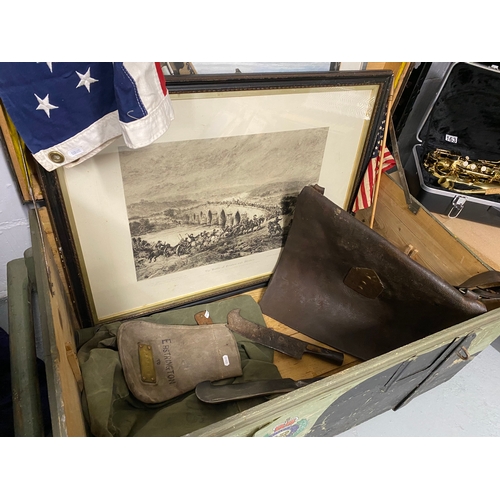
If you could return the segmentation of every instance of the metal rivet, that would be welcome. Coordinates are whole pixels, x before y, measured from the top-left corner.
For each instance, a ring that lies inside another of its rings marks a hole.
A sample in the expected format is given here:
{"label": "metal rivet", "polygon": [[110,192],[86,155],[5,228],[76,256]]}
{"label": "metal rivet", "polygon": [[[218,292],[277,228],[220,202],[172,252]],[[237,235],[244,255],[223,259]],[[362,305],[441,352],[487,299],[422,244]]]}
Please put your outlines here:
{"label": "metal rivet", "polygon": [[59,164],[64,162],[65,160],[65,156],[58,152],[50,152],[48,155],[49,158],[52,162],[57,163]]}
{"label": "metal rivet", "polygon": [[464,360],[467,360],[470,356],[468,351],[467,348],[463,347],[461,347],[459,351],[457,353],[458,357],[459,357]]}

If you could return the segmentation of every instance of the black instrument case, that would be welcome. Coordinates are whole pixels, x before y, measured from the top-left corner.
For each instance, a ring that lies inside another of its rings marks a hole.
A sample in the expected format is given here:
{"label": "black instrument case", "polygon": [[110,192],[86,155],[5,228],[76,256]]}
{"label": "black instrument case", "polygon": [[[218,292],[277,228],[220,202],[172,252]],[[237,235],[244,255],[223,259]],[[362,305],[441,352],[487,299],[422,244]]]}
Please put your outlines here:
{"label": "black instrument case", "polygon": [[446,215],[451,218],[457,217],[481,223],[500,227],[500,194],[464,194],[441,187],[438,183],[438,179],[430,174],[423,165],[424,159],[428,153],[436,149],[442,149],[458,154],[463,157],[467,156],[472,160],[500,161],[500,72],[495,62],[488,66],[478,63],[457,62],[451,65],[443,80],[442,85],[428,109],[420,126],[418,127],[412,152],[405,165],[405,169],[411,193],[428,209],[432,212]]}

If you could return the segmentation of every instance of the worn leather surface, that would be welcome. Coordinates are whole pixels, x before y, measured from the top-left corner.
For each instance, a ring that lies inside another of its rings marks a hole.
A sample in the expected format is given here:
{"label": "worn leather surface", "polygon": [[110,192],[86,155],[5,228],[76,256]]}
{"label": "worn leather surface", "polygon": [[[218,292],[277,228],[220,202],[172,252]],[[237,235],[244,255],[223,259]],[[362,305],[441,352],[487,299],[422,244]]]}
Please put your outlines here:
{"label": "worn leather surface", "polygon": [[[461,292],[405,255],[385,239],[333,203],[309,185],[303,189],[298,199],[292,227],[272,278],[260,304],[263,313],[312,338],[364,360],[370,359],[486,312],[486,308],[473,292]],[[381,283],[371,288],[371,293],[365,294],[344,283],[353,268],[367,269],[367,275],[376,274]]]}
{"label": "worn leather surface", "polygon": [[[126,382],[135,397],[145,403],[160,403],[193,390],[199,382],[214,381],[240,376],[242,374],[241,361],[237,343],[232,333],[225,324],[215,324],[191,326],[187,325],[162,325],[140,320],[133,320],[122,323],[117,332],[118,349]],[[141,367],[138,345],[144,346],[151,354],[151,369],[147,373],[154,376],[149,380],[143,380],[145,371]]]}

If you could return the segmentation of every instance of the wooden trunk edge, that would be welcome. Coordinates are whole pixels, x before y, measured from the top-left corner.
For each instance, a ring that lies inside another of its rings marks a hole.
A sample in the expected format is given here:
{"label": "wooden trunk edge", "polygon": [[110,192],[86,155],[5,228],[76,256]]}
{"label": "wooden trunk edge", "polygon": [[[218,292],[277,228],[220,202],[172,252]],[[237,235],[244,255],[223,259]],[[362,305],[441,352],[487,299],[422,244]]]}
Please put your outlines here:
{"label": "wooden trunk edge", "polygon": [[[374,230],[389,241],[401,251],[411,256],[411,258],[454,286],[458,286],[471,277],[491,269],[475,252],[456,237],[448,228],[424,207],[420,205],[420,210],[414,215],[407,207],[403,191],[396,181],[387,174],[383,174],[381,182],[381,186],[375,219]],[[366,224],[369,211],[356,215],[357,219]]]}

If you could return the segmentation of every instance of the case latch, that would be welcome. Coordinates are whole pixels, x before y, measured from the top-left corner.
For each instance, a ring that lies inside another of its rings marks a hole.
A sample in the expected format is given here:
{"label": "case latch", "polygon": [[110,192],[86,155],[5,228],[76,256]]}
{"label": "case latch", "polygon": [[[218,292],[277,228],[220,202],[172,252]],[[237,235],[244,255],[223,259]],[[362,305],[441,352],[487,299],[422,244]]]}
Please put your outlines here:
{"label": "case latch", "polygon": [[455,196],[455,197],[452,201],[452,207],[448,215],[449,218],[457,218],[460,214],[463,209],[467,199],[463,196]]}
{"label": "case latch", "polygon": [[[468,349],[477,335],[473,332],[466,336],[466,337],[455,339],[448,347],[427,370],[427,376],[405,397],[392,409],[397,411],[421,394],[437,386],[451,378],[455,374],[469,361],[472,359]],[[397,378],[401,382],[401,376],[407,367],[405,366],[396,372]]]}

